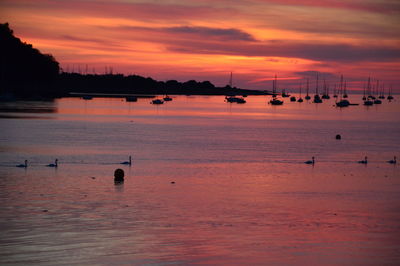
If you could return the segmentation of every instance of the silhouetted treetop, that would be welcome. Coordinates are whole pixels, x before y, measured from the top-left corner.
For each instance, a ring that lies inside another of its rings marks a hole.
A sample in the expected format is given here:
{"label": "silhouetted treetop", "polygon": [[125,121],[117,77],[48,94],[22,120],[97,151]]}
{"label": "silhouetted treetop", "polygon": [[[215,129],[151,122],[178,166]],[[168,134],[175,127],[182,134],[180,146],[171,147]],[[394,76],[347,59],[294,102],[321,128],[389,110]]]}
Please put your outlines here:
{"label": "silhouetted treetop", "polygon": [[31,44],[24,43],[18,38],[13,35],[13,32],[10,28],[8,23],[0,24],[0,58],[2,79],[12,83],[24,81],[24,82],[35,81],[47,81],[55,79],[58,75],[59,71],[59,64],[52,55],[47,54],[43,54],[37,49],[33,48]]}

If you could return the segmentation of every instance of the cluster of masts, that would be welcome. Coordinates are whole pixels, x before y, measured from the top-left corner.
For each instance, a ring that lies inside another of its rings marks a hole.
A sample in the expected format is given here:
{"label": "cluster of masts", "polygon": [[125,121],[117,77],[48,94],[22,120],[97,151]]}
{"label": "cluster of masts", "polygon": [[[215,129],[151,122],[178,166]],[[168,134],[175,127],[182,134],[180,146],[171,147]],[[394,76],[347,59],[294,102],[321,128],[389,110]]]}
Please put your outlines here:
{"label": "cluster of masts", "polygon": [[98,70],[97,71],[95,67],[91,67],[87,64],[82,66],[81,64],[76,64],[78,65],[72,64],[72,66],[68,65],[64,68],[61,68],[61,73],[80,74],[86,75],[90,74],[95,75],[100,74],[109,75],[113,75],[114,73],[114,68],[111,66],[104,66],[104,71]]}
{"label": "cluster of masts", "polygon": [[[384,92],[385,94],[385,90],[384,83],[380,84],[378,79],[376,82],[376,85],[372,84],[371,80],[372,79],[368,78],[368,82],[366,86],[364,86],[364,95],[362,99],[364,101],[364,105],[369,106],[375,104],[380,104],[383,102],[379,99],[385,99]],[[352,105],[359,105],[357,104],[352,104],[347,100],[348,96],[347,91],[347,83],[344,79],[342,74],[341,76],[339,85],[335,84],[334,83],[333,96],[336,100],[336,107],[346,107]],[[323,92],[320,96],[319,89],[319,77],[317,73],[316,80],[315,94],[313,97],[313,103],[322,103],[324,99],[330,99],[329,90],[329,86],[324,78],[323,83]],[[281,105],[284,103],[283,100],[278,99],[277,86],[277,74],[273,80],[272,93],[272,99],[268,102],[273,105]],[[286,90],[282,90],[281,97],[283,98],[290,97],[290,102],[303,102],[302,93],[302,84],[300,84],[299,91],[299,97],[297,100],[295,96],[289,97],[291,96],[284,91]],[[309,93],[310,86],[309,77],[306,80],[306,95],[304,98],[306,101],[311,100],[311,97]],[[389,95],[386,97],[389,101],[394,99],[392,95],[392,86],[389,90]]]}
{"label": "cluster of masts", "polygon": [[[364,85],[363,96],[364,105],[370,106],[374,104],[380,104],[382,103],[381,99],[385,99],[384,92],[385,94],[385,88],[384,83],[380,84],[379,80],[376,80],[376,83],[372,82],[370,76],[366,85]],[[393,99],[392,92],[392,88],[390,85],[389,92],[389,96],[388,94],[387,98],[389,101]],[[378,95],[377,97],[374,95]]]}

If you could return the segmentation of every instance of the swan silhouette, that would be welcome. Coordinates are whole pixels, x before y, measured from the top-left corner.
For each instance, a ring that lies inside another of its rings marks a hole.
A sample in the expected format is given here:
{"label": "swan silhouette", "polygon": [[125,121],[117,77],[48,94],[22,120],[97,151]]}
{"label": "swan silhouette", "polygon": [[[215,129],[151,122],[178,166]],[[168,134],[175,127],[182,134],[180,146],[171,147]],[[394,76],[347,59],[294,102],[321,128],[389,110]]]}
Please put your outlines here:
{"label": "swan silhouette", "polygon": [[358,161],[358,163],[363,164],[367,164],[368,163],[367,156],[365,156],[365,159],[360,161]]}
{"label": "swan silhouette", "polygon": [[130,155],[129,157],[129,161],[125,161],[120,163],[120,164],[127,165],[131,165],[132,164],[131,157]]}
{"label": "swan silhouette", "polygon": [[397,162],[397,160],[395,159],[397,159],[395,155],[394,158],[394,159],[387,161],[388,163],[392,164],[396,164]]}
{"label": "swan silhouette", "polygon": [[15,167],[26,168],[28,167],[28,161],[26,160],[25,159],[24,164],[15,165],[17,166]]}
{"label": "swan silhouette", "polygon": [[47,167],[58,167],[58,159],[55,159],[55,163],[54,164],[52,163],[47,165]]}
{"label": "swan silhouette", "polygon": [[305,161],[304,163],[306,164],[310,164],[314,165],[315,161],[315,157],[313,155],[312,160]]}

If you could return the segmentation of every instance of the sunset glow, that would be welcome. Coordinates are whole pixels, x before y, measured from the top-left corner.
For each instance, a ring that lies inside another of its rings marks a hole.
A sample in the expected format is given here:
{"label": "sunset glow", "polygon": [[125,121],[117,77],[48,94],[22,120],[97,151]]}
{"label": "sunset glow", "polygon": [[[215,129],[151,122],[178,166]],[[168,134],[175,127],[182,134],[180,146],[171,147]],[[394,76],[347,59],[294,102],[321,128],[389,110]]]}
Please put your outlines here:
{"label": "sunset glow", "polygon": [[344,75],[351,90],[360,90],[369,76],[379,79],[388,86],[392,84],[394,92],[400,92],[400,2],[388,0],[349,1],[339,0],[314,1],[308,0],[242,0],[230,1],[224,0],[170,1],[142,0],[118,0],[114,1],[92,0],[72,0],[64,1],[42,0],[1,0],[0,13],[3,23],[8,22],[15,35],[45,53],[52,53],[60,63],[64,71],[79,71],[83,73],[103,73],[112,67],[114,73],[133,74],[152,77],[159,80],[209,80],[219,87],[228,84],[230,72],[234,72],[234,85],[246,89],[271,89],[271,80],[276,73],[283,85],[296,89],[304,77],[314,78],[317,70],[330,82],[338,82],[340,74]]}

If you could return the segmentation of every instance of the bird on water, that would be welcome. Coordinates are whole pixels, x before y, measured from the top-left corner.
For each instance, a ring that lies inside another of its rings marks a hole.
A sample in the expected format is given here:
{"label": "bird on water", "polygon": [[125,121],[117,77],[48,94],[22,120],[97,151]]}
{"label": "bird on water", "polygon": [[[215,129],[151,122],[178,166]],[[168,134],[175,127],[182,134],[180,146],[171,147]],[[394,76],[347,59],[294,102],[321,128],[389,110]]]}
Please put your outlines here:
{"label": "bird on water", "polygon": [[28,161],[26,160],[25,159],[24,164],[15,165],[17,166],[15,167],[26,168],[28,167]]}
{"label": "bird on water", "polygon": [[127,165],[131,165],[132,163],[131,156],[129,156],[129,161],[125,161],[120,163],[120,164]]}
{"label": "bird on water", "polygon": [[315,157],[313,155],[312,160],[305,161],[304,163],[306,164],[310,164],[314,165],[315,161]]}
{"label": "bird on water", "polygon": [[358,163],[363,164],[367,164],[368,163],[367,156],[365,156],[364,160],[358,161]]}
{"label": "bird on water", "polygon": [[395,155],[394,158],[394,159],[387,161],[388,163],[392,164],[396,164],[397,163],[397,159]]}
{"label": "bird on water", "polygon": [[47,165],[47,167],[58,167],[58,159],[55,159],[55,163],[54,164],[52,163]]}

